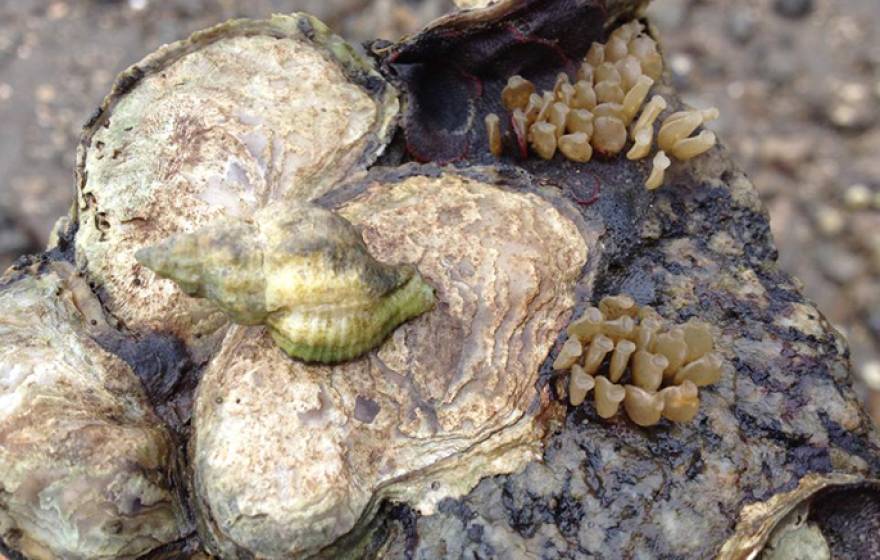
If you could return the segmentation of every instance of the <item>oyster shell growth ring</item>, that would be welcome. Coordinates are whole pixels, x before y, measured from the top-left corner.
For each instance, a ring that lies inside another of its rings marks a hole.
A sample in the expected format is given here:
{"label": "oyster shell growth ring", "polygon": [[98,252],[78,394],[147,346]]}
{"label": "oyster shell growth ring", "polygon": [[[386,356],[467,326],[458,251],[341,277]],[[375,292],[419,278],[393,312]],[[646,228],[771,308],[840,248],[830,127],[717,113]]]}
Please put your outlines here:
{"label": "oyster shell growth ring", "polygon": [[162,277],[174,280],[187,295],[210,299],[235,322],[244,325],[265,324],[276,342],[289,356],[311,362],[333,363],[353,359],[378,346],[398,325],[431,309],[435,301],[434,290],[411,264],[392,265],[379,262],[370,255],[358,231],[346,220],[330,211],[314,205],[293,205],[278,203],[257,212],[253,221],[229,220],[214,224],[192,233],[178,234],[157,245],[139,250],[135,259]]}

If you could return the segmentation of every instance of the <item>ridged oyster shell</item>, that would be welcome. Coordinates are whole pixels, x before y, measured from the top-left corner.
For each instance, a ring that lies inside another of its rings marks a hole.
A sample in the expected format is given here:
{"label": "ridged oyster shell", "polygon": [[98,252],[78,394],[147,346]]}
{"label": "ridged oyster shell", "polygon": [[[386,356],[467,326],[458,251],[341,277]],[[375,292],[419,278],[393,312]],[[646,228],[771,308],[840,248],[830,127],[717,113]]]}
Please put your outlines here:
{"label": "ridged oyster shell", "polygon": [[170,281],[160,279],[134,262],[134,251],[180,232],[190,232],[225,217],[247,218],[270,201],[282,199],[306,201],[319,195],[341,178],[370,164],[379,155],[393,130],[398,107],[397,93],[373,68],[372,63],[310,15],[296,14],[261,21],[235,20],[197,33],[188,39],[162,48],[122,74],[83,134],[77,162],[77,231],[75,243],[77,263],[100,289],[107,309],[125,326],[136,331],[162,330],[176,333],[202,360],[217,340],[209,336],[226,323],[223,316],[207,301],[187,297]]}
{"label": "ridged oyster shell", "polygon": [[219,305],[234,322],[246,325],[266,324],[275,340],[289,355],[307,361],[332,363],[352,359],[377,346],[398,325],[430,309],[434,304],[433,291],[412,265],[394,265],[378,262],[369,253],[359,233],[344,218],[316,205],[277,203],[257,212],[252,221],[232,220],[210,226],[189,234],[179,234],[157,246],[141,249],[136,254],[137,260],[161,276],[176,281],[187,294],[207,298]]}
{"label": "ridged oyster shell", "polygon": [[539,369],[567,318],[587,256],[586,225],[576,219],[570,206],[553,196],[496,185],[489,170],[485,177],[432,167],[412,167],[378,174],[355,189],[343,189],[322,199],[361,230],[370,252],[383,262],[413,262],[436,291],[438,303],[432,310],[398,328],[382,346],[360,359],[329,367],[289,360],[262,328],[233,327],[204,373],[197,393],[191,451],[200,527],[211,552],[222,557],[300,558],[314,554],[368,522],[384,498],[408,501],[425,513],[433,511],[439,500],[467,492],[484,476],[513,471],[540,454],[543,426],[536,416],[547,406],[547,394],[536,387]]}

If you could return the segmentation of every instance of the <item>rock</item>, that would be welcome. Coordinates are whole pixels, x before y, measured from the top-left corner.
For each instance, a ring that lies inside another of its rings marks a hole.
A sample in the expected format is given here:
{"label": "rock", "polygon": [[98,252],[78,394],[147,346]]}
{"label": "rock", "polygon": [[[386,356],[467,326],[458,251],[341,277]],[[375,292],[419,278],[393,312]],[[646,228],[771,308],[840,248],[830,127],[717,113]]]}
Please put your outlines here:
{"label": "rock", "polygon": [[872,191],[866,184],[858,183],[847,188],[844,194],[844,201],[848,208],[852,210],[863,210],[870,207],[874,196]]}
{"label": "rock", "polygon": [[424,514],[431,514],[442,497],[464,495],[483,477],[512,472],[539,456],[542,428],[535,416],[549,396],[535,388],[539,369],[570,313],[576,284],[587,258],[587,242],[579,229],[576,210],[554,197],[490,184],[492,171],[482,179],[475,168],[467,176],[416,167],[368,178],[358,194],[334,200],[332,205],[362,230],[370,252],[383,262],[418,262],[421,274],[436,288],[438,307],[398,329],[389,341],[365,358],[335,366],[306,365],[288,358],[262,329],[233,327],[202,377],[195,408],[193,452],[198,509],[209,536],[209,551],[226,558],[250,553],[265,558],[299,557],[317,552],[348,532],[358,533],[371,508],[385,497],[405,499]]}
{"label": "rock", "polygon": [[813,11],[814,7],[814,0],[774,0],[773,6],[777,14],[790,19],[800,19],[805,17]]}
{"label": "rock", "polygon": [[732,12],[728,16],[725,22],[727,31],[731,38],[736,42],[744,45],[750,42],[756,33],[757,25],[757,19],[753,11],[747,7],[736,6],[732,8]]}
{"label": "rock", "polygon": [[30,558],[134,558],[180,538],[190,531],[173,477],[178,449],[149,404],[136,376],[121,359],[103,350],[90,336],[91,325],[80,309],[100,310],[100,305],[82,280],[73,277],[70,265],[54,265],[55,272],[0,281],[0,443],[0,533],[7,546]]}

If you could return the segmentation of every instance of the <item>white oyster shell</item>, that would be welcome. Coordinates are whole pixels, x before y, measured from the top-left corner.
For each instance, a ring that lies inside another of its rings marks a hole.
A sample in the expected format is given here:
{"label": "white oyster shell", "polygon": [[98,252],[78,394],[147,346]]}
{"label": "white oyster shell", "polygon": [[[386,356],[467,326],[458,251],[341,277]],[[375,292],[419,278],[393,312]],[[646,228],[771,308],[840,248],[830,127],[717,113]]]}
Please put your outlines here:
{"label": "white oyster shell", "polygon": [[517,470],[528,460],[539,457],[542,429],[534,416],[541,408],[542,395],[536,388],[538,371],[570,313],[576,285],[587,257],[587,242],[575,222],[539,194],[513,191],[447,172],[438,177],[414,175],[394,184],[375,182],[338,210],[362,231],[371,253],[381,261],[418,263],[419,272],[436,288],[438,303],[435,309],[397,329],[390,340],[366,358],[332,367],[311,365],[289,359],[262,328],[233,327],[203,375],[196,399],[192,452],[197,506],[210,551],[226,558],[248,553],[263,558],[300,557],[315,553],[349,531],[385,496],[406,500],[428,513],[442,497],[468,492],[481,477]]}

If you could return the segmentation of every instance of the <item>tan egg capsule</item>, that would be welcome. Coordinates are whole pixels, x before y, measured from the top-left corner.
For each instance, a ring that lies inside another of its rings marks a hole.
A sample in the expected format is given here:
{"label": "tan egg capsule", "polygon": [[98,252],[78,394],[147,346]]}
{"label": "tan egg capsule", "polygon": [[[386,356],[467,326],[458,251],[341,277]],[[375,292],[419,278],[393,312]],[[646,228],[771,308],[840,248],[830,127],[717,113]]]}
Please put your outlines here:
{"label": "tan egg capsule", "polygon": [[595,68],[594,83],[597,85],[603,82],[621,83],[622,79],[614,63],[610,62],[605,62]]}
{"label": "tan egg capsule", "polygon": [[593,132],[593,124],[594,116],[588,109],[574,109],[569,112],[566,124],[566,130],[570,133],[582,133],[586,134],[588,138],[592,136]]}
{"label": "tan egg capsule", "polygon": [[595,85],[594,90],[599,104],[606,103],[611,103],[622,104],[625,94],[619,83],[604,81]]}
{"label": "tan egg capsule", "polygon": [[629,52],[627,41],[612,34],[606,43],[605,48],[605,62],[617,62],[627,56]]}
{"label": "tan egg capsule", "polygon": [[592,154],[592,148],[589,142],[589,136],[585,133],[579,132],[564,135],[559,138],[558,145],[559,151],[569,160],[581,163],[585,163],[591,160]]}
{"label": "tan egg capsule", "polygon": [[620,26],[611,33],[611,37],[616,37],[621,39],[628,43],[633,38],[638,35],[644,30],[644,26],[637,20],[633,20],[625,24]]}
{"label": "tan egg capsule", "polygon": [[633,128],[633,138],[638,131],[648,127],[653,128],[655,122],[663,110],[667,109],[667,102],[661,95],[654,95],[645,107]]}
{"label": "tan egg capsule", "polygon": [[664,400],[663,416],[671,421],[683,423],[691,421],[696,415],[699,409],[700,402],[697,386],[689,380],[685,380],[681,385],[668,387],[663,389],[658,393]]}
{"label": "tan egg capsule", "polygon": [[586,54],[585,61],[595,68],[604,63],[605,61],[605,46],[602,44],[594,41]]}
{"label": "tan egg capsule", "polygon": [[646,390],[655,391],[659,388],[663,380],[663,371],[667,368],[669,363],[665,356],[658,354],[653,354],[642,350],[638,350],[633,354],[631,371],[634,384]]}
{"label": "tan egg capsule", "polygon": [[596,106],[592,111],[595,118],[602,117],[612,117],[621,121],[623,121],[623,108],[622,104],[612,103],[603,103]]}
{"label": "tan egg capsule", "polygon": [[535,122],[529,129],[529,140],[532,148],[539,157],[546,160],[552,159],[555,153],[557,146],[557,139],[556,126],[548,122]]}
{"label": "tan egg capsule", "polygon": [[607,319],[616,319],[622,316],[636,317],[638,313],[638,307],[634,299],[630,296],[626,294],[620,294],[613,296],[606,296],[601,299],[598,306],[600,310]]}
{"label": "tan egg capsule", "polygon": [[516,138],[520,157],[524,158],[527,157],[527,133],[529,125],[528,120],[524,112],[520,109],[515,109],[511,115],[511,127]]}
{"label": "tan egg capsule", "polygon": [[691,112],[683,116],[672,120],[666,119],[661,126],[657,138],[659,149],[666,151],[670,151],[674,147],[675,143],[689,136],[702,122],[702,118],[699,112]]}
{"label": "tan egg capsule", "polygon": [[699,110],[691,110],[679,111],[671,114],[666,117],[665,121],[671,121],[691,114],[698,113],[702,119],[701,124],[715,120],[720,117],[720,111],[715,107],[710,107],[710,108]]}
{"label": "tan egg capsule", "polygon": [[635,136],[634,143],[630,150],[626,153],[629,160],[639,160],[649,155],[653,138],[653,128],[649,127],[637,131],[639,132]]}
{"label": "tan egg capsule", "polygon": [[641,60],[642,69],[643,73],[656,81],[661,78],[664,66],[662,57],[658,52],[647,56],[645,59]]}
{"label": "tan egg capsule", "polygon": [[687,352],[687,346],[685,340],[683,329],[676,327],[666,332],[657,335],[653,351],[666,357],[668,361],[668,368],[666,368],[665,376],[670,379],[679,369],[684,363]]}
{"label": "tan egg capsule", "polygon": [[636,327],[635,338],[635,342],[638,349],[649,352],[653,352],[657,334],[662,326],[662,322],[655,318],[649,316],[640,320],[640,324]]}
{"label": "tan egg capsule", "polygon": [[528,124],[531,124],[535,122],[543,106],[543,97],[537,94],[531,94],[528,102],[524,111]]}
{"label": "tan egg capsule", "polygon": [[557,100],[569,106],[572,104],[575,96],[575,89],[573,85],[569,84],[563,84],[560,89],[557,95]]}
{"label": "tan egg capsule", "polygon": [[568,390],[570,403],[574,406],[578,406],[583,403],[589,391],[593,389],[595,385],[595,379],[584,371],[580,365],[574,364],[571,369],[571,373],[569,379],[569,386]]}
{"label": "tan egg capsule", "polygon": [[633,318],[625,315],[613,320],[606,320],[603,326],[603,332],[607,335],[616,339],[630,339],[634,337],[635,329],[635,322]]}
{"label": "tan egg capsule", "polygon": [[609,364],[609,377],[612,382],[618,382],[624,373],[632,355],[636,350],[636,344],[629,340],[619,340],[616,345]]}
{"label": "tan egg capsule", "polygon": [[574,109],[584,109],[591,110],[595,108],[597,104],[597,97],[592,84],[585,81],[578,81],[575,85],[575,93],[573,98],[571,107]]}
{"label": "tan egg capsule", "polygon": [[652,190],[658,188],[663,184],[665,176],[665,172],[671,164],[670,160],[663,150],[657,152],[652,162],[652,169],[646,181],[645,185],[648,190]]}
{"label": "tan egg capsule", "polygon": [[578,338],[570,337],[564,343],[552,365],[553,369],[558,371],[570,369],[575,364],[582,354],[583,348]]}
{"label": "tan egg capsule", "polygon": [[565,104],[561,102],[554,102],[552,105],[548,114],[548,122],[556,127],[557,140],[564,134],[568,115],[570,111],[569,107]]}
{"label": "tan egg capsule", "polygon": [[502,154],[502,146],[500,122],[498,115],[491,113],[484,118],[487,133],[489,148],[490,152],[496,157],[500,157]]}
{"label": "tan egg capsule", "polygon": [[622,121],[616,117],[602,117],[594,118],[594,133],[591,139],[592,145],[595,151],[604,156],[613,156],[620,152],[623,148],[626,142],[627,134],[626,129]]}
{"label": "tan egg capsule", "polygon": [[683,326],[684,337],[687,348],[687,352],[685,358],[685,362],[689,363],[714,350],[714,339],[712,335],[708,324],[698,321],[692,319]]}
{"label": "tan egg capsule", "polygon": [[591,64],[587,62],[583,62],[578,69],[576,73],[576,81],[583,81],[588,83],[592,85],[594,82],[594,68]]}
{"label": "tan egg capsule", "polygon": [[626,394],[624,387],[614,384],[604,377],[600,376],[595,378],[595,384],[594,393],[596,412],[601,418],[608,419],[614,416],[617,412],[621,403],[624,399]]}
{"label": "tan egg capsule", "polygon": [[625,391],[624,408],[631,421],[640,426],[646,427],[655,425],[660,421],[664,407],[664,400],[662,396],[657,393],[650,392],[638,387],[631,385],[625,385]]}
{"label": "tan egg capsule", "polygon": [[602,332],[602,326],[604,322],[604,316],[598,308],[594,307],[588,307],[580,317],[569,325],[567,329],[568,336],[576,337],[583,342],[586,342]]}
{"label": "tan egg capsule", "polygon": [[637,316],[639,320],[652,319],[662,324],[663,320],[662,316],[651,306],[644,305],[639,307]]}
{"label": "tan egg capsule", "polygon": [[634,87],[638,80],[643,74],[640,61],[632,55],[627,55],[616,63],[616,67],[621,77],[621,86],[626,93]]}
{"label": "tan egg capsule", "polygon": [[716,137],[714,133],[710,131],[705,130],[696,136],[682,139],[676,142],[669,153],[674,157],[682,161],[688,160],[698,156],[704,153],[713,147],[716,143]]}
{"label": "tan egg capsule", "polygon": [[569,77],[566,73],[560,72],[558,74],[552,91],[555,99],[559,99],[561,88],[565,85],[571,85]]}
{"label": "tan egg capsule", "polygon": [[552,92],[544,91],[542,96],[542,100],[541,107],[535,120],[537,122],[548,121],[549,113],[554,102],[555,102],[555,98]]}
{"label": "tan egg capsule", "polygon": [[636,81],[634,85],[626,94],[622,102],[623,108],[623,115],[625,124],[629,124],[642,107],[649,92],[655,81],[646,76],[640,76]]}
{"label": "tan egg capsule", "polygon": [[712,352],[688,364],[676,372],[672,382],[679,385],[686,380],[689,380],[699,387],[715,383],[720,379],[723,365],[723,360],[719,354]]}
{"label": "tan egg capsule", "polygon": [[646,35],[638,35],[630,40],[628,44],[629,53],[634,56],[642,62],[650,55],[658,53],[656,42],[650,37]]}
{"label": "tan egg capsule", "polygon": [[503,105],[509,110],[513,110],[517,108],[524,109],[528,102],[530,95],[535,92],[535,88],[534,84],[518,75],[509,76],[506,86],[502,90],[501,97]]}
{"label": "tan egg capsule", "polygon": [[603,334],[599,334],[593,338],[586,352],[584,363],[584,370],[591,375],[594,375],[602,363],[606,355],[614,349],[614,342],[608,337]]}

